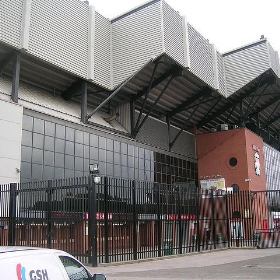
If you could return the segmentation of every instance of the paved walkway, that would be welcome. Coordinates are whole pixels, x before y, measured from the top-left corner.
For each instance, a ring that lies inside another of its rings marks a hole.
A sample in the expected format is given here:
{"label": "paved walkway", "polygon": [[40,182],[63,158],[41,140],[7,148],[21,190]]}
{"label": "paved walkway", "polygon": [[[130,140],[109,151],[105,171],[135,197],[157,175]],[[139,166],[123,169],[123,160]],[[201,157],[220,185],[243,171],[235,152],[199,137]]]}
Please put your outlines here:
{"label": "paved walkway", "polygon": [[102,273],[106,275],[108,280],[118,280],[123,279],[127,280],[162,279],[247,279],[280,279],[280,249],[245,249],[230,249],[215,251],[210,251],[198,253],[192,253],[181,256],[174,256],[162,259],[158,259],[141,261],[136,261],[131,263],[111,264],[107,266],[103,265],[97,268],[88,267],[91,272],[96,273]]}

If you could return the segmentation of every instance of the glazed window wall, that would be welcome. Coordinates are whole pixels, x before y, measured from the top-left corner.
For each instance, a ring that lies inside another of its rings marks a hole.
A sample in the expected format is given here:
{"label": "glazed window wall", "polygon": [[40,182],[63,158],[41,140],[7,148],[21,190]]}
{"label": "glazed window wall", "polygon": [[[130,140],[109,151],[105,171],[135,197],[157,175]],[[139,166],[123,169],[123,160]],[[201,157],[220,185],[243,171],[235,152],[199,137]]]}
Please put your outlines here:
{"label": "glazed window wall", "polygon": [[83,131],[30,116],[24,115],[23,120],[21,181],[24,182],[53,179],[60,179],[87,176],[89,173],[89,163],[99,163],[100,173],[107,176],[131,179],[153,181],[164,183],[168,183],[192,181],[197,181],[197,164],[186,160],[152,151],[152,150],[130,144],[113,139]]}

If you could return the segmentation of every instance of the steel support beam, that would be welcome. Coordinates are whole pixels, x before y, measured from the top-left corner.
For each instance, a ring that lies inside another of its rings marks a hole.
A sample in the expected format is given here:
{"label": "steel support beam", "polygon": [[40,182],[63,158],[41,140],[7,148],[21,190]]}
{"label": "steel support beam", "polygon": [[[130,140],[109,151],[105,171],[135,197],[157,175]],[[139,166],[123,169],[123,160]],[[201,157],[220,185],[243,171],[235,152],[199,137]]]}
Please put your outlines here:
{"label": "steel support beam", "polygon": [[13,74],[12,89],[11,98],[13,102],[18,103],[18,97],[19,83],[20,69],[20,65],[21,53],[19,52],[15,52],[14,56],[13,67]]}
{"label": "steel support beam", "polygon": [[[141,122],[138,126],[135,126],[132,136],[135,137],[140,130],[143,125],[147,119],[151,114],[152,111],[163,95],[174,78],[174,76],[172,75],[166,84],[164,88],[160,94],[158,96],[156,100],[150,108],[148,112],[145,116]],[[139,118],[138,119],[139,121]]]}
{"label": "steel support beam", "polygon": [[88,82],[84,81],[83,80],[81,88],[82,87],[81,91],[82,91],[81,108],[81,120],[83,123],[87,123],[87,83]]}
{"label": "steel support beam", "polygon": [[171,118],[178,113],[182,112],[183,111],[189,106],[195,102],[199,99],[204,96],[208,96],[213,93],[211,89],[207,87],[207,88],[202,89],[200,92],[191,97],[181,104],[176,108],[170,112],[169,113],[169,117]]}

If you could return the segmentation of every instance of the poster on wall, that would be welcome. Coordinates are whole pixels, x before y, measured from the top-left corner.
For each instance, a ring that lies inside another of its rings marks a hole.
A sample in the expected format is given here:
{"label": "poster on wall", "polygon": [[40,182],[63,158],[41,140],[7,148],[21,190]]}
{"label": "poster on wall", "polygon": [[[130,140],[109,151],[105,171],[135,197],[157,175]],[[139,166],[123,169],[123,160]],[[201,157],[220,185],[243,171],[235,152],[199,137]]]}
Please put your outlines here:
{"label": "poster on wall", "polygon": [[201,189],[206,190],[215,190],[213,191],[220,190],[226,190],[225,183],[225,179],[223,178],[215,178],[217,179],[200,180],[201,188]]}

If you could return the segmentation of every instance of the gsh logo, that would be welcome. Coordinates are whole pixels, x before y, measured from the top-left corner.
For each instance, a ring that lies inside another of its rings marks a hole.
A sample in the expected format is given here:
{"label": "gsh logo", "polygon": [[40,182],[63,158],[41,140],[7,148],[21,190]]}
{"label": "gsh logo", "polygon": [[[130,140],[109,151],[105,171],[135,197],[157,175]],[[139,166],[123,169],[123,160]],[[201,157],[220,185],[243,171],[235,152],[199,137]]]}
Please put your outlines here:
{"label": "gsh logo", "polygon": [[16,268],[16,272],[17,274],[18,280],[49,280],[48,274],[46,269],[38,269],[30,270],[27,274],[26,270],[27,269],[20,264],[17,264]]}

